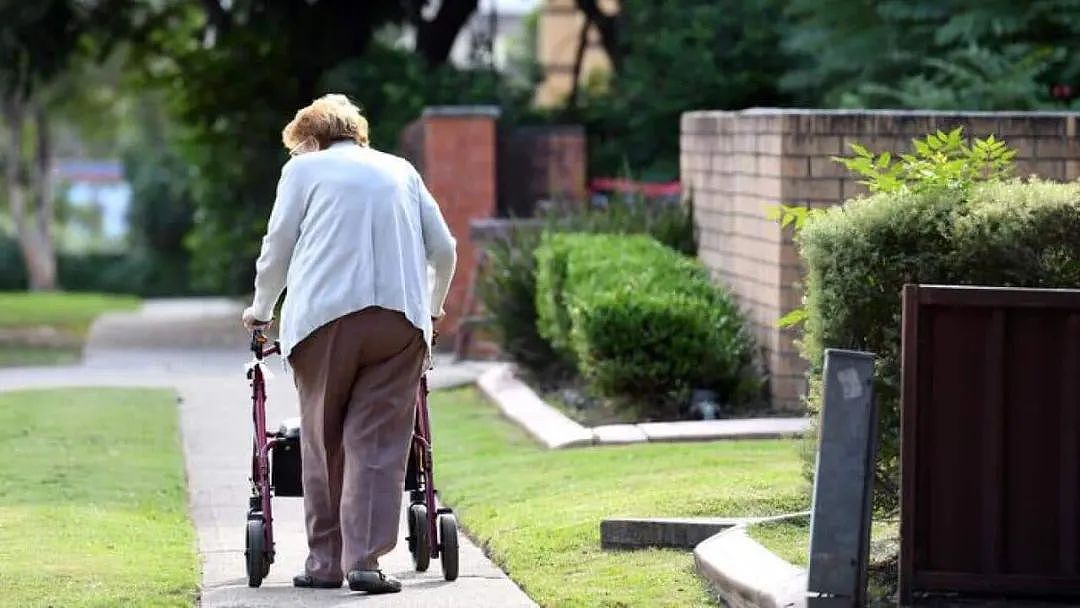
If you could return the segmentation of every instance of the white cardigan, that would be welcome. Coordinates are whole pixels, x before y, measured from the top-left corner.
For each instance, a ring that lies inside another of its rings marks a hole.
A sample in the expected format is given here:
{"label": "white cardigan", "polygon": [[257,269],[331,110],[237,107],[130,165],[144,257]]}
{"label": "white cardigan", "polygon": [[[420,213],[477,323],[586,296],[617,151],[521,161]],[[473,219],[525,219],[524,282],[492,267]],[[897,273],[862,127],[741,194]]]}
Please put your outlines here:
{"label": "white cardigan", "polygon": [[[319,327],[345,315],[373,305],[402,312],[413,325],[422,330],[430,346],[432,335],[431,317],[441,317],[456,261],[456,244],[437,205],[416,170],[406,160],[349,142],[338,142],[324,150],[295,156],[284,165],[256,269],[255,296],[250,311],[257,320],[270,320],[283,289],[287,288],[279,335],[283,356],[288,356],[294,346]],[[429,282],[429,263],[434,269],[433,286]]]}

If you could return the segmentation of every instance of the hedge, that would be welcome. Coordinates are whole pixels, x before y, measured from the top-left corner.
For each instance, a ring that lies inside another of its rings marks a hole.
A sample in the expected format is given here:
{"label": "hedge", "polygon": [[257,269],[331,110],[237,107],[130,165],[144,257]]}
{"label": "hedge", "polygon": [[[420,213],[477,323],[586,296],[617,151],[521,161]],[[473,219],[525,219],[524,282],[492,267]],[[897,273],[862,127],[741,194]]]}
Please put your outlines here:
{"label": "hedge", "polygon": [[876,388],[880,414],[880,434],[875,505],[885,510],[896,507],[898,495],[901,288],[908,283],[1071,288],[1080,287],[1080,184],[1015,181],[978,183],[969,189],[944,189],[919,192],[906,189],[869,196],[810,216],[796,238],[807,268],[805,304],[807,318],[801,349],[811,366],[808,408],[815,413],[820,409],[822,394],[820,380],[825,348],[853,348],[877,354]]}
{"label": "hedge", "polygon": [[616,196],[601,206],[584,206],[548,211],[539,225],[523,223],[517,224],[503,236],[485,244],[488,264],[479,278],[478,292],[493,322],[493,327],[504,352],[529,371],[536,378],[551,380],[567,377],[573,371],[569,356],[558,354],[538,332],[536,298],[537,269],[535,253],[543,232],[580,232],[614,234],[648,234],[670,248],[687,255],[694,255],[697,249],[692,199],[673,203],[630,196]]}
{"label": "hedge", "polygon": [[[161,297],[191,295],[193,291],[190,285],[187,254],[183,253],[167,254],[135,248],[122,253],[92,253],[74,254],[61,252],[57,256],[57,279],[60,288],[65,291],[131,294],[147,297]],[[0,235],[0,291],[21,291],[29,288],[25,264],[17,243],[13,238]]]}
{"label": "hedge", "polygon": [[685,415],[685,395],[691,388],[715,389],[728,404],[742,400],[755,383],[744,383],[751,353],[749,334],[732,297],[712,284],[707,271],[696,261],[679,254],[647,236],[566,234],[545,234],[536,254],[538,330],[557,350],[567,356],[598,393],[635,402],[645,415],[670,418]]}

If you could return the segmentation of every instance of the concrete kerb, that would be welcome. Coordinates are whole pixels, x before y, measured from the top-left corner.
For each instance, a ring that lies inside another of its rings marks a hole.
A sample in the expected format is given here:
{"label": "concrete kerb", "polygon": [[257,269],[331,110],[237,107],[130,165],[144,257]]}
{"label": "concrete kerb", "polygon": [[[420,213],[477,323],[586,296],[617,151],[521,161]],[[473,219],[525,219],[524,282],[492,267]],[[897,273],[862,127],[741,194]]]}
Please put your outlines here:
{"label": "concrete kerb", "polygon": [[503,414],[521,426],[542,444],[552,449],[590,445],[594,443],[594,437],[592,432],[564,415],[543,401],[526,385],[514,377],[511,366],[503,364],[483,373],[476,382],[480,390],[499,407]]}
{"label": "concrete kerb", "polygon": [[673,442],[754,439],[794,438],[805,434],[810,428],[810,418],[764,418],[606,425],[589,428],[582,426],[542,400],[530,387],[515,377],[512,364],[500,364],[481,374],[477,382],[478,387],[502,412],[548,448],[563,448],[593,445],[620,445],[651,442]]}
{"label": "concrete kerb", "polygon": [[802,608],[806,606],[807,570],[787,562],[751,538],[747,532],[747,523],[735,526],[700,543],[694,550],[695,564],[698,572],[727,605],[733,608]]}

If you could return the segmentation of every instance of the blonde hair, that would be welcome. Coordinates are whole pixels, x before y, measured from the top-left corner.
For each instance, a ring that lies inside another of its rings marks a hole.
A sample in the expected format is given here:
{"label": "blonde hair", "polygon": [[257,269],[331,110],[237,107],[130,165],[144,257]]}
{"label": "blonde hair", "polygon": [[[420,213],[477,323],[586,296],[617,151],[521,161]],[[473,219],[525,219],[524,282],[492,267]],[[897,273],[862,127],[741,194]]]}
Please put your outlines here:
{"label": "blonde hair", "polygon": [[283,128],[282,137],[283,144],[292,154],[296,154],[324,149],[334,142],[342,140],[352,140],[365,147],[369,142],[369,132],[368,123],[359,110],[344,94],[329,94],[317,99],[309,105],[299,110],[291,121]]}

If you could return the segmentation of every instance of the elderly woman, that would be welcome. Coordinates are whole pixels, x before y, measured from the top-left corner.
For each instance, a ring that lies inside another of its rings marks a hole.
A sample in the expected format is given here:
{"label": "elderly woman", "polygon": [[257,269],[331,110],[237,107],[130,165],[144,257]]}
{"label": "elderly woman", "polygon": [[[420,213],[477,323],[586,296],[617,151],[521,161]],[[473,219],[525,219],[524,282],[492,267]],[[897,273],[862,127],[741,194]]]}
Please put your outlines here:
{"label": "elderly woman", "polygon": [[[304,572],[293,579],[296,587],[339,588],[345,574],[351,590],[378,593],[400,592],[400,582],[379,570],[379,558],[395,547],[418,382],[427,364],[435,320],[440,317],[456,261],[455,244],[439,208],[416,171],[406,160],[374,150],[368,144],[368,126],[357,107],[342,95],[328,95],[301,109],[284,129],[283,140],[293,157],[284,165],[256,269],[254,302],[242,315],[247,329],[270,322],[278,297],[287,288],[280,327],[281,348],[293,371],[300,401],[304,500],[309,551]],[[434,268],[434,287],[429,284],[428,264]]]}

